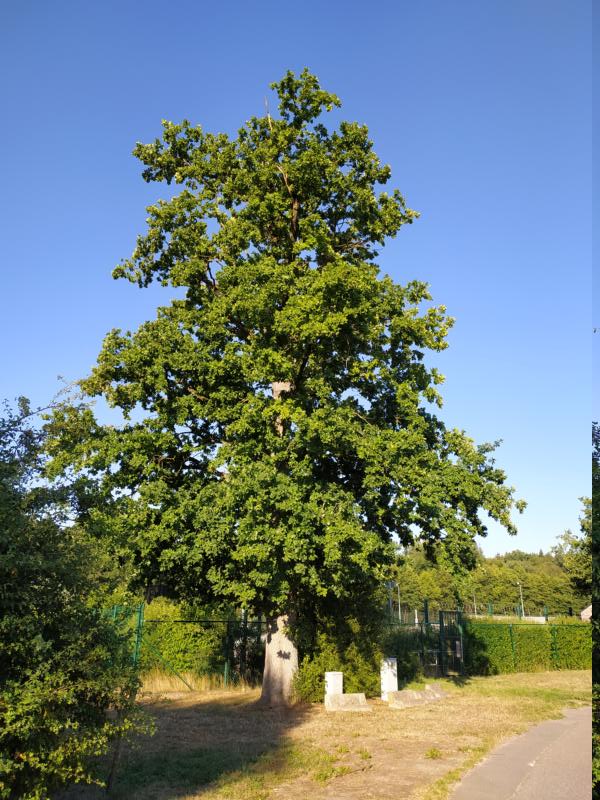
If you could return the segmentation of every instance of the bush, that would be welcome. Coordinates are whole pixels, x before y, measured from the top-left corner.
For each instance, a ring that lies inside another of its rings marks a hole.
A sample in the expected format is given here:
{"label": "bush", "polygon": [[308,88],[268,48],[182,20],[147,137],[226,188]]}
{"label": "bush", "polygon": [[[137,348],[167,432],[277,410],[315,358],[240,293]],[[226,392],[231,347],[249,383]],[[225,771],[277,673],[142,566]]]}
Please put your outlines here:
{"label": "bush", "polygon": [[88,578],[91,550],[82,534],[74,528],[61,528],[50,513],[57,498],[47,487],[31,486],[36,473],[38,434],[25,426],[26,408],[22,416],[0,420],[0,799],[41,800],[69,782],[96,782],[89,758],[106,752],[112,739],[144,727],[133,704],[137,686],[127,637],[98,610],[88,605],[88,597],[97,589]]}
{"label": "bush", "polygon": [[383,654],[381,647],[381,630],[378,624],[363,628],[358,620],[352,618],[343,620],[336,626],[330,625],[316,635],[310,652],[302,658],[294,683],[296,697],[307,702],[321,702],[324,697],[324,673],[328,671],[342,671],[344,675],[344,692],[363,692],[368,696],[378,696],[380,692],[380,665]]}
{"label": "bush", "polygon": [[397,661],[398,682],[400,686],[422,677],[423,671],[420,655],[422,650],[438,649],[438,638],[431,628],[423,629],[418,627],[398,626],[390,626],[384,640],[384,651],[386,657],[396,657]]}
{"label": "bush", "polygon": [[549,670],[553,668],[551,631],[549,626],[545,624],[518,624],[512,626],[515,649],[515,672]]}
{"label": "bush", "polygon": [[45,798],[57,787],[73,781],[93,782],[95,778],[89,766],[89,757],[106,752],[111,741],[129,731],[140,728],[141,720],[133,705],[137,683],[133,668],[128,638],[97,610],[86,606],[87,583],[81,569],[81,543],[75,548],[69,532],[57,530],[51,522],[33,522],[11,543],[0,533],[0,550],[3,556],[0,580],[6,590],[0,598],[0,798]]}

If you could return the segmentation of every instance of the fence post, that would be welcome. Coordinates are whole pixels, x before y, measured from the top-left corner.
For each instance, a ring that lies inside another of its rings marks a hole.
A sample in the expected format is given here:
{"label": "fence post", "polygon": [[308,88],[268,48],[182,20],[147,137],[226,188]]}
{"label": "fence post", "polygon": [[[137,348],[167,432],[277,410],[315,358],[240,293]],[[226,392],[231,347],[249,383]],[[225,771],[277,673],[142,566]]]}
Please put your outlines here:
{"label": "fence post", "polygon": [[428,600],[424,598],[423,605],[423,616],[425,625],[429,625],[429,609]]}
{"label": "fence post", "polygon": [[240,661],[240,673],[243,678],[247,678],[247,650],[248,626],[247,613],[246,609],[242,609],[241,616],[241,638]]}
{"label": "fence post", "polygon": [[490,602],[489,601],[487,606],[488,614],[490,616],[494,615],[493,614],[493,604]]}
{"label": "fence post", "polygon": [[543,615],[545,619],[546,623],[548,620],[548,609],[547,605],[544,605],[543,610]]}
{"label": "fence post", "polygon": [[441,672],[442,676],[446,676],[446,653],[444,623],[443,612],[441,609],[439,612],[439,646],[440,658]]}
{"label": "fence post", "polygon": [[465,668],[465,656],[464,647],[463,626],[463,622],[462,611],[459,610],[457,614],[457,624],[459,632],[460,644],[460,670],[461,674],[464,674]]}
{"label": "fence post", "polygon": [[257,646],[259,649],[261,644],[262,638],[261,640],[262,634],[262,615],[258,615],[257,628]]}
{"label": "fence post", "polygon": [[225,644],[225,652],[224,675],[224,688],[227,688],[230,678],[230,673],[231,669],[230,660],[231,641],[230,624],[229,620],[226,621]]}
{"label": "fence post", "polygon": [[513,625],[509,623],[509,631],[513,661],[513,667],[516,672],[516,652],[514,638]]}
{"label": "fence post", "polygon": [[138,605],[137,617],[136,634],[133,658],[133,662],[134,668],[138,666],[143,633],[144,617],[144,601]]}

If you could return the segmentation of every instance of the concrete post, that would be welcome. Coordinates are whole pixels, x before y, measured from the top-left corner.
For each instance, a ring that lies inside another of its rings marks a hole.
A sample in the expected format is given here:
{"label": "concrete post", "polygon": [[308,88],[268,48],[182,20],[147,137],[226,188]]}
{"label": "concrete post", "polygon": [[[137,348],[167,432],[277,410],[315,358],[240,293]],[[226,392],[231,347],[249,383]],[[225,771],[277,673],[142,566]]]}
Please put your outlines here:
{"label": "concrete post", "polygon": [[388,696],[388,692],[394,691],[398,691],[397,659],[394,657],[381,659],[381,699],[387,702]]}
{"label": "concrete post", "polygon": [[343,694],[343,672],[325,672],[325,696]]}

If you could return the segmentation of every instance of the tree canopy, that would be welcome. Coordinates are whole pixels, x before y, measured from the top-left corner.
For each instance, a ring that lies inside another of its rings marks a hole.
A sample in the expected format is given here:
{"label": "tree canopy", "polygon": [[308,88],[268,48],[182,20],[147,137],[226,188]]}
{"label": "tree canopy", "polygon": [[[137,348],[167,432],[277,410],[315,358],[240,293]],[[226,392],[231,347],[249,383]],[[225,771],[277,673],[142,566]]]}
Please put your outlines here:
{"label": "tree canopy", "polygon": [[[491,607],[497,614],[511,614],[520,604],[520,594],[522,590],[526,614],[535,616],[543,613],[544,608],[552,615],[567,613],[570,607],[576,615],[589,603],[589,594],[578,590],[571,580],[572,575],[558,553],[526,553],[518,550],[487,558],[480,552],[476,552],[476,567],[471,571],[457,572],[441,552],[434,563],[426,558],[421,548],[412,546],[403,556],[401,565],[396,569],[394,577],[398,584],[401,605],[406,609],[422,608],[423,599],[428,599],[430,609],[451,609],[462,607],[473,613],[486,614]],[[395,587],[391,598],[397,603]]]}
{"label": "tree canopy", "polygon": [[456,562],[471,558],[473,537],[487,533],[482,511],[514,533],[510,510],[522,507],[491,455],[494,445],[476,445],[463,431],[448,429],[435,413],[442,376],[424,363],[425,350],[442,351],[451,321],[443,306],[431,306],[428,286],[414,279],[400,286],[378,271],[377,256],[385,241],[418,218],[398,190],[384,191],[392,172],[377,159],[366,126],[348,121],[329,131],[324,116],[341,102],[305,70],[299,77],[290,72],[274,85],[280,115],[253,117],[233,136],[209,133],[187,121],[163,123],[162,137],[134,148],[146,181],[174,185],[174,194],[148,208],[148,230],[138,238],[134,252],[113,273],[144,288],[156,280],[179,295],[133,332],[110,331],[94,369],[81,385],[89,397],[101,396],[125,415],[122,426],[99,425],[89,409],[62,408],[50,425],[55,472],[69,468],[93,478],[104,509],[93,513],[95,526],[104,526],[123,558],[130,554],[132,576],[142,585],[159,579],[181,597],[215,596],[265,615],[357,602],[386,578],[395,557],[395,540],[408,544],[419,538],[427,549],[441,542]]}
{"label": "tree canopy", "polygon": [[559,538],[559,543],[555,550],[556,556],[567,573],[574,589],[578,594],[587,598],[588,602],[591,602],[592,592],[592,498],[582,497],[581,501],[583,506],[580,522],[581,536],[574,535],[569,529]]}

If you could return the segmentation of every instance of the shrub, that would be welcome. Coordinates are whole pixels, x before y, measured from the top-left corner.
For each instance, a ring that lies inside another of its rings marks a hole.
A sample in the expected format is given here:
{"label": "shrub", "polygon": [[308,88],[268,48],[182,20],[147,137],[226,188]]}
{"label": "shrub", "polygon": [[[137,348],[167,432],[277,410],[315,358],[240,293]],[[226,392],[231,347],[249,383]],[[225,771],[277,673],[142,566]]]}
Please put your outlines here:
{"label": "shrub", "polygon": [[432,628],[425,628],[402,626],[390,626],[384,638],[384,652],[387,657],[397,657],[397,670],[399,686],[422,677],[423,672],[420,655],[421,650],[432,650],[438,647],[437,635],[433,634]]}
{"label": "shrub", "polygon": [[38,435],[23,422],[28,417],[24,407],[23,416],[0,420],[0,799],[41,800],[69,782],[93,782],[97,779],[90,765],[90,757],[106,752],[112,739],[144,727],[133,704],[137,683],[126,636],[87,601],[96,588],[89,578],[91,548],[77,528],[61,528],[50,512],[59,498],[49,488],[31,485],[36,476]]}
{"label": "shrub", "polygon": [[302,658],[294,683],[295,694],[297,698],[309,702],[318,702],[324,699],[324,673],[328,671],[342,671],[344,675],[344,692],[363,692],[368,696],[378,696],[380,692],[380,666],[382,655],[378,625],[364,629],[356,619],[346,619],[336,627],[330,626],[316,635],[311,651]]}

